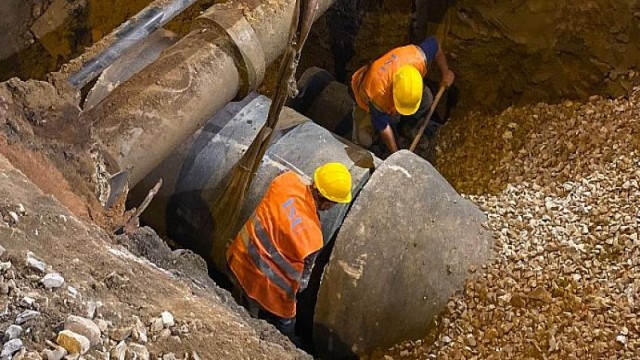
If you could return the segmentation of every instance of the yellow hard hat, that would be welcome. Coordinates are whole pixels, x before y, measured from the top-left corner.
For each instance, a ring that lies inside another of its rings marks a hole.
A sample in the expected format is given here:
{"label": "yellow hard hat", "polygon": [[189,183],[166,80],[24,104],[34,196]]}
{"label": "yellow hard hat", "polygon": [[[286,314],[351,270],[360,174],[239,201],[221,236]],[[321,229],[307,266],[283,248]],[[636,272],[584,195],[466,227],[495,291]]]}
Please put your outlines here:
{"label": "yellow hard hat", "polygon": [[412,65],[403,65],[395,73],[393,81],[393,97],[396,110],[402,115],[414,115],[418,109],[422,99],[423,91],[423,81],[422,76],[418,70]]}
{"label": "yellow hard hat", "polygon": [[338,203],[349,203],[352,199],[351,189],[352,183],[351,175],[346,166],[341,163],[335,162],[330,162],[318,167],[314,173],[314,178],[315,186],[323,197],[331,201]]}

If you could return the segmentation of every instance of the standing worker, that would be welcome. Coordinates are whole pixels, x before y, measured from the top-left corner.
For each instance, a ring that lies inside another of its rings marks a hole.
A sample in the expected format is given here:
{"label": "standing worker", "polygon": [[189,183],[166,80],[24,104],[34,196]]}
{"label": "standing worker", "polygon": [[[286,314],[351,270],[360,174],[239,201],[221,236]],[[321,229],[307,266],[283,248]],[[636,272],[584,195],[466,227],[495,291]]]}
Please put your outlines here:
{"label": "standing worker", "polygon": [[341,163],[326,163],[315,170],[312,184],[305,183],[301,177],[292,171],[284,172],[273,180],[257,208],[236,237],[226,254],[236,294],[253,315],[267,320],[298,345],[300,345],[295,335],[296,295],[307,287],[315,259],[324,244],[318,212],[328,210],[338,203],[348,203],[352,200],[351,190],[352,182],[349,170]]}
{"label": "standing worker", "polygon": [[445,56],[435,37],[429,37],[419,45],[409,45],[395,48],[369,64],[362,67],[352,76],[351,87],[356,102],[353,113],[353,141],[368,148],[375,142],[378,133],[382,139],[388,150],[392,153],[396,152],[398,148],[393,130],[391,117],[397,113],[401,115],[400,124],[408,124],[417,125],[420,119],[426,115],[433,99],[430,90],[424,86],[423,79],[427,73],[427,68],[430,62],[435,59],[442,75],[442,83],[448,87],[453,83],[455,77],[453,72],[449,69]]}

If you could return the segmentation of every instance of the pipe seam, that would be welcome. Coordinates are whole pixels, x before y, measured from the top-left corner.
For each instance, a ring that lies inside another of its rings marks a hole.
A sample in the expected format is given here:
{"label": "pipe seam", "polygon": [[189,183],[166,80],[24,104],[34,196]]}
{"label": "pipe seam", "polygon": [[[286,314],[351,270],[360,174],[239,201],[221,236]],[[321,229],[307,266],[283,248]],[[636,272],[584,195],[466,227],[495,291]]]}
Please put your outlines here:
{"label": "pipe seam", "polygon": [[244,15],[246,7],[239,3],[233,3],[232,8],[227,4],[214,5],[198,18],[200,24],[212,24],[225,33],[231,41],[237,56],[238,67],[242,82],[241,89],[236,98],[244,98],[252,91],[256,90],[263,80],[266,72],[266,63],[264,50],[258,36]]}

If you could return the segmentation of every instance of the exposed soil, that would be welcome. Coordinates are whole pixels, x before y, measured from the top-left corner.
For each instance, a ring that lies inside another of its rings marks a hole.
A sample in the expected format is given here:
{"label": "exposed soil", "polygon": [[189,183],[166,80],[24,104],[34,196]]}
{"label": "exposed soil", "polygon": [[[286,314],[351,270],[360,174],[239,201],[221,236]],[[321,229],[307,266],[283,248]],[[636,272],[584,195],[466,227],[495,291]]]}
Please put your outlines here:
{"label": "exposed soil", "polygon": [[[64,23],[40,39],[34,39],[26,27],[24,31],[30,36],[26,45],[16,48],[13,54],[0,61],[0,81],[5,81],[12,77],[18,77],[24,80],[29,79],[45,80],[48,74],[58,70],[73,59],[79,59],[66,67],[67,71],[77,70],[81,62],[90,58],[104,48],[104,44],[93,46],[125,21],[149,4],[152,0],[109,1],[97,0],[88,0],[82,7],[70,13]],[[192,21],[203,11],[221,0],[200,0],[171,21],[165,28],[183,36],[190,31]],[[14,18],[20,23],[31,24],[48,9],[48,1],[35,1],[40,2],[38,11],[18,13],[14,14]]]}
{"label": "exposed soil", "polygon": [[[9,283],[9,295],[1,300],[7,312],[0,316],[0,326],[3,330],[16,319],[18,314],[29,308],[39,311],[40,316],[21,325],[26,331],[22,338],[24,347],[29,351],[40,352],[45,349],[45,340],[54,340],[62,322],[70,314],[107,321],[111,324],[103,333],[99,346],[94,346],[86,356],[100,359],[100,352],[110,351],[119,341],[113,332],[123,332],[135,323],[134,314],[146,324],[167,309],[176,319],[176,325],[166,336],[149,330],[149,342],[145,344],[154,359],[170,352],[183,359],[194,351],[202,358],[212,359],[229,358],[284,359],[305,358],[304,354],[294,349],[290,343],[272,327],[261,321],[253,319],[230,299],[229,294],[211,283],[193,282],[189,276],[199,274],[195,270],[175,271],[180,266],[169,266],[164,270],[116,245],[100,228],[80,222],[52,197],[46,195],[0,156],[0,211],[4,216],[0,223],[0,237],[7,252],[1,256],[2,261],[11,261],[11,269],[0,276],[0,284]],[[65,285],[61,288],[47,291],[38,283],[44,274],[24,266],[27,251],[33,252],[35,257],[45,262],[47,267],[46,273],[58,272],[65,278]],[[25,294],[36,300],[35,306],[20,305]],[[153,233],[148,230],[141,230],[145,240],[153,239]],[[97,310],[88,313],[92,303],[98,303]],[[11,211],[18,216],[7,216]]]}
{"label": "exposed soil", "polygon": [[78,116],[79,109],[63,97],[48,83],[34,81],[25,83],[15,79],[0,85],[0,116],[3,132],[0,138],[0,152],[12,161],[19,169],[25,173],[41,188],[46,192],[58,195],[60,199],[75,215],[87,220],[93,206],[93,213],[100,213],[99,206],[91,188],[92,165],[87,158],[81,156],[83,150],[75,144],[88,134],[80,134],[77,130],[81,127],[69,126],[69,122]]}

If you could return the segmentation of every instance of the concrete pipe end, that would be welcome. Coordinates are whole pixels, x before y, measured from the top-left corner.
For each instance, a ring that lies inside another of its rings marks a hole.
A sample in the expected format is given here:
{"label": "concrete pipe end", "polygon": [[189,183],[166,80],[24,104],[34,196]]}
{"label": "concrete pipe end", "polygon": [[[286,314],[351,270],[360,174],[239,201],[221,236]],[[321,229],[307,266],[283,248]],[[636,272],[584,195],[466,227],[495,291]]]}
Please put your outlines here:
{"label": "concrete pipe end", "polygon": [[369,354],[376,350],[387,348],[402,341],[422,338],[426,335],[434,318],[444,309],[450,296],[463,287],[470,267],[479,267],[491,257],[492,237],[481,227],[487,218],[474,204],[460,196],[453,188],[427,161],[407,151],[401,151],[391,156],[376,170],[355,201],[342,226],[322,281],[315,310],[314,339],[321,356],[330,358]]}

